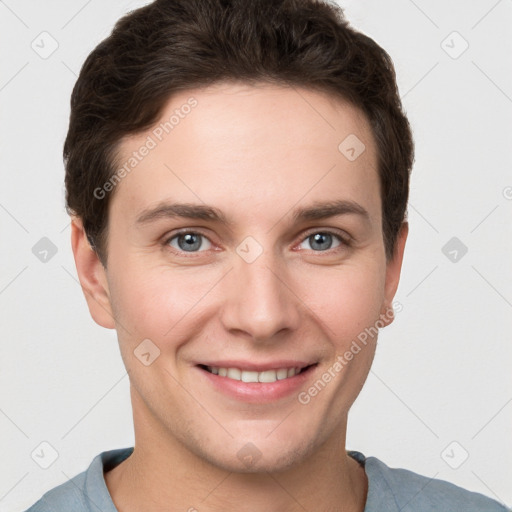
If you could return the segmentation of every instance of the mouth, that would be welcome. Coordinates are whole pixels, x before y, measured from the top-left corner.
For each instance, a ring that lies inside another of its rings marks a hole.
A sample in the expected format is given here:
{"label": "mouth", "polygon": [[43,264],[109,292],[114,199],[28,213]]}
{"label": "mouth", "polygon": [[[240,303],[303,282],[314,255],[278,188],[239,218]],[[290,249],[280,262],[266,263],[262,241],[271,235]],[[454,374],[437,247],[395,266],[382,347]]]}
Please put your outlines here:
{"label": "mouth", "polygon": [[214,360],[197,362],[194,366],[198,374],[198,385],[211,389],[218,395],[241,402],[264,405],[275,403],[280,400],[292,400],[304,386],[314,379],[320,362],[316,360],[311,361],[284,359],[262,362],[243,360]]}
{"label": "mouth", "polygon": [[292,378],[310,371],[312,368],[316,367],[318,363],[303,365],[299,363],[297,366],[286,366],[264,369],[260,371],[256,369],[244,369],[234,366],[217,366],[201,364],[197,365],[201,369],[211,374],[228,379],[245,383],[273,383],[280,381],[288,380]]}

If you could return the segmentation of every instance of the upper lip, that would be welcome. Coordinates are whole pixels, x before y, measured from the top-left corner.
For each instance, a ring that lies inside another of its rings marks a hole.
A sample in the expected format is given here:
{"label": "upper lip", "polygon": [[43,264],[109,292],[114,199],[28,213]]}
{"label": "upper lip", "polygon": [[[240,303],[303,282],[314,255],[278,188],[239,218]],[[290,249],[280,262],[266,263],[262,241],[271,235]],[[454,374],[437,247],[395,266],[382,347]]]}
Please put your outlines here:
{"label": "upper lip", "polygon": [[253,361],[229,360],[222,360],[220,361],[205,361],[197,364],[200,366],[206,366],[220,368],[237,368],[241,370],[262,372],[268,370],[287,368],[297,368],[302,369],[317,362],[309,362],[289,360],[281,360],[266,362],[256,363]]}

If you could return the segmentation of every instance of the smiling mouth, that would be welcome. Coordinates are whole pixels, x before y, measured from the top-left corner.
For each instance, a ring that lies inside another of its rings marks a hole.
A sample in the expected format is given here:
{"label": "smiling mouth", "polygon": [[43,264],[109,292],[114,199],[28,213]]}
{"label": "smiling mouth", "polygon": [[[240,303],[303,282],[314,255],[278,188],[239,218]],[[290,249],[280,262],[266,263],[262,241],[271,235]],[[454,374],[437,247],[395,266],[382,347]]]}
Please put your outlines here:
{"label": "smiling mouth", "polygon": [[212,374],[227,378],[233,380],[248,383],[273,383],[279,380],[283,380],[288,379],[300,374],[304,373],[317,365],[317,363],[303,367],[279,368],[266,370],[261,372],[250,370],[241,370],[240,368],[232,367],[228,368],[224,367],[218,367],[202,365],[203,364],[198,365],[200,368]]}

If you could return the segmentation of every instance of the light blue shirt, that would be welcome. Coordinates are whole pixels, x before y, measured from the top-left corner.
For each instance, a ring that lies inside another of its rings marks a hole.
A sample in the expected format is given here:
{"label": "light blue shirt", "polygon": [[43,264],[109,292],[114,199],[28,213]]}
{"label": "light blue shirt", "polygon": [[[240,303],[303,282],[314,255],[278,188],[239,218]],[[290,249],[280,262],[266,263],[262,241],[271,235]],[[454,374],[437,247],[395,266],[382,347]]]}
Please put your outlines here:
{"label": "light blue shirt", "polygon": [[[361,452],[349,451],[349,455],[363,465],[368,479],[368,491],[365,512],[509,512],[505,506],[481,494],[469,491],[442,480],[428,478],[405,469],[391,468],[375,457],[365,457]],[[94,458],[88,469],[66,482],[45,493],[42,498],[25,512],[118,512],[113,503],[106,485],[103,474],[119,464],[132,454],[133,447],[102,452]]]}

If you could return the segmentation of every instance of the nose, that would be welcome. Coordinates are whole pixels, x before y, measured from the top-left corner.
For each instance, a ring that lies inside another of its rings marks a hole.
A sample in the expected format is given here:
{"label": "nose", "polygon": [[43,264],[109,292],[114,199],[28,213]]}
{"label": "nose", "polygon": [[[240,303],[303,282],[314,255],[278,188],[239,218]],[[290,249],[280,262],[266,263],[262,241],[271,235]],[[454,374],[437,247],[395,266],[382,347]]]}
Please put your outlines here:
{"label": "nose", "polygon": [[263,253],[253,262],[249,263],[240,258],[236,260],[233,270],[228,273],[225,294],[225,300],[221,318],[224,328],[239,337],[242,335],[254,342],[275,342],[278,335],[283,336],[286,331],[291,332],[297,329],[301,318],[301,312],[304,308],[298,295],[290,282],[289,274],[284,267],[284,263],[278,262],[271,254]]}

